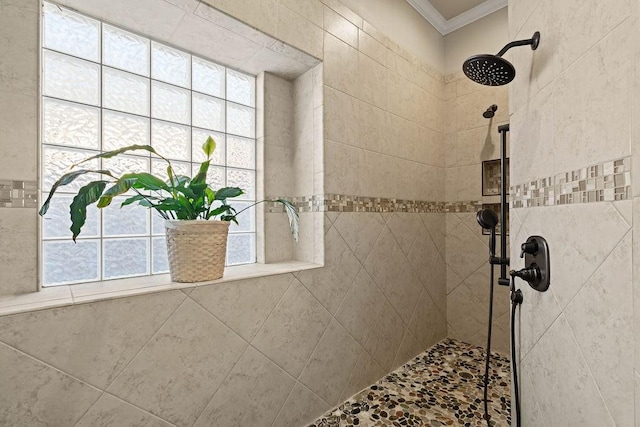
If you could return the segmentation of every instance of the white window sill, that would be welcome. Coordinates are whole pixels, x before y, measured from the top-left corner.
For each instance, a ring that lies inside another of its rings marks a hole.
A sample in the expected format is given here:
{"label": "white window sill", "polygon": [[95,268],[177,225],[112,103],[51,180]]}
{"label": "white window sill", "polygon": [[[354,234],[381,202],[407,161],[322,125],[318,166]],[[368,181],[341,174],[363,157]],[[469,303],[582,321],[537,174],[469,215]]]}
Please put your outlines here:
{"label": "white window sill", "polygon": [[181,289],[191,289],[196,287],[259,277],[289,273],[323,267],[319,264],[296,261],[267,264],[250,264],[225,268],[224,276],[220,279],[212,281],[193,283],[183,283],[171,282],[169,274],[159,275],[72,285],[67,285],[43,288],[40,292],[0,297],[0,316],[34,311],[52,308],[125,297]]}

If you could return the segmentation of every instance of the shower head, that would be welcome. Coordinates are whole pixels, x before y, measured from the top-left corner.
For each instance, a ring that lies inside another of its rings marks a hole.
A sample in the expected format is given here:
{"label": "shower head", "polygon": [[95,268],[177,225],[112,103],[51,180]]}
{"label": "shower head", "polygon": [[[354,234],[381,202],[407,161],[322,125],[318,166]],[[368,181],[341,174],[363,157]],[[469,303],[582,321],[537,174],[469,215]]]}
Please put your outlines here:
{"label": "shower head", "polygon": [[521,40],[508,43],[497,55],[487,54],[474,55],[463,62],[463,73],[470,79],[479,84],[490,86],[501,86],[509,83],[515,78],[516,72],[515,67],[508,61],[501,56],[513,47],[518,46],[531,45],[531,49],[534,50],[538,48],[540,37],[540,33],[536,31],[531,39]]}
{"label": "shower head", "polygon": [[496,110],[497,112],[498,106],[495,104],[494,104],[487,108],[487,110],[483,113],[483,117],[489,119],[494,117]]}
{"label": "shower head", "polygon": [[481,210],[477,213],[476,218],[478,223],[482,228],[487,229],[494,230],[498,222],[498,217],[496,213],[490,209],[486,208]]}

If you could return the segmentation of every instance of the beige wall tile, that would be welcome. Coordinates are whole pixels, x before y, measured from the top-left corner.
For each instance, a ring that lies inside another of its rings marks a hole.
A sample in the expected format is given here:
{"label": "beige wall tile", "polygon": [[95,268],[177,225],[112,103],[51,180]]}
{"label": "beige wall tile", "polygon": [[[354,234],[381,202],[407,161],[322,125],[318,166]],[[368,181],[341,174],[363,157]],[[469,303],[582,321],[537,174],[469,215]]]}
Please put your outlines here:
{"label": "beige wall tile", "polygon": [[446,323],[446,310],[442,311],[437,307],[427,292],[423,291],[420,296],[414,312],[408,326],[411,331],[424,349],[428,348],[434,344],[447,336]]}
{"label": "beige wall tile", "polygon": [[274,423],[277,426],[287,426],[304,425],[312,421],[322,414],[330,409],[330,406],[324,401],[299,382],[297,382],[280,412]]}
{"label": "beige wall tile", "polygon": [[358,51],[341,40],[326,32],[324,38],[324,47],[326,54],[324,65],[324,84],[347,94],[354,96],[358,96]]}
{"label": "beige wall tile", "polygon": [[362,30],[359,30],[358,45],[360,52],[368,56],[376,61],[382,65],[386,65],[387,57],[387,48],[381,43],[371,36],[366,32]]}
{"label": "beige wall tile", "polygon": [[358,69],[357,94],[358,98],[379,108],[385,108],[387,101],[387,95],[385,90],[387,75],[385,67],[374,60],[359,52]]}
{"label": "beige wall tile", "polygon": [[330,33],[358,50],[358,27],[356,26],[329,7],[325,6],[324,9],[324,30],[329,33]]}
{"label": "beige wall tile", "polygon": [[282,5],[278,3],[277,8],[277,37],[281,40],[301,50],[321,59],[323,58],[323,29]]}
{"label": "beige wall tile", "polygon": [[380,313],[372,333],[366,343],[364,348],[383,369],[388,372],[391,370],[396,353],[401,342],[405,327],[401,319],[392,307],[390,303],[386,302]]}
{"label": "beige wall tile", "polygon": [[[35,209],[19,208],[5,208],[0,210],[0,233],[4,236],[0,241],[0,262],[3,272],[0,276],[0,287],[4,295],[19,294],[36,291],[38,280],[38,230],[37,213]],[[16,242],[21,242],[17,246]]]}
{"label": "beige wall tile", "polygon": [[2,50],[4,59],[0,65],[0,92],[19,94],[30,96],[38,96],[38,62],[39,58],[38,47],[39,43],[38,34],[38,2],[31,1],[3,3],[0,7],[0,49]]}
{"label": "beige wall tile", "polygon": [[[324,124],[325,140],[329,140],[357,146],[360,144],[360,127],[355,125],[357,123],[359,111],[358,104],[356,99],[344,93],[325,86],[324,89]],[[327,153],[324,154],[327,155],[325,164],[332,165],[333,163],[329,161]],[[325,150],[329,150],[325,145]]]}
{"label": "beige wall tile", "polygon": [[216,8],[270,35],[276,35],[278,26],[278,12],[276,0],[260,0],[256,1],[248,0],[205,0],[205,3],[209,3]]}
{"label": "beige wall tile", "polygon": [[100,396],[100,391],[65,374],[31,358],[3,344],[0,344],[0,365],[12,368],[0,370],[0,376],[3,386],[0,392],[4,410],[0,414],[0,422],[4,425],[36,425],[40,424],[59,425],[74,425]]}
{"label": "beige wall tile", "polygon": [[280,368],[252,347],[248,347],[198,419],[194,426],[209,426],[216,425],[225,426],[258,425],[270,425],[275,419],[281,407],[295,384],[295,380]]}
{"label": "beige wall tile", "polygon": [[384,227],[384,222],[381,216],[376,213],[342,213],[335,221],[334,226],[340,235],[351,249],[357,258],[362,262],[364,262],[376,240]]}
{"label": "beige wall tile", "polygon": [[363,350],[356,364],[342,393],[340,400],[341,402],[346,400],[355,394],[382,378],[386,373],[372,357],[367,352]]}
{"label": "beige wall tile", "polygon": [[319,27],[323,27],[323,8],[322,3],[317,0],[275,0],[278,2],[300,15]]}
{"label": "beige wall tile", "polygon": [[97,401],[82,417],[76,425],[83,427],[134,427],[142,425],[153,427],[171,427],[169,423],[106,393],[103,393]]}

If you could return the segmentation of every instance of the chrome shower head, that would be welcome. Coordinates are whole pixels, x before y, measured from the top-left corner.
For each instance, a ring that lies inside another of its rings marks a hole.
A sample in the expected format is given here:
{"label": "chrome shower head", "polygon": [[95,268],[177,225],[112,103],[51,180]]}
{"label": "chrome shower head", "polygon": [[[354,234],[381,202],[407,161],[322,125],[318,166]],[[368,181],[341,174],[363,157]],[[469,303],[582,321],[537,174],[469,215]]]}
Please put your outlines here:
{"label": "chrome shower head", "polygon": [[487,108],[487,110],[483,113],[483,117],[489,119],[494,117],[496,110],[497,112],[498,106],[495,104],[494,104]]}
{"label": "chrome shower head", "polygon": [[501,56],[513,47],[518,46],[531,45],[531,49],[534,50],[538,48],[540,37],[540,33],[536,31],[531,39],[515,41],[508,44],[496,55],[488,54],[475,55],[467,59],[463,64],[463,73],[470,79],[479,84],[490,86],[499,86],[507,84],[515,78],[516,72],[515,67],[508,61]]}

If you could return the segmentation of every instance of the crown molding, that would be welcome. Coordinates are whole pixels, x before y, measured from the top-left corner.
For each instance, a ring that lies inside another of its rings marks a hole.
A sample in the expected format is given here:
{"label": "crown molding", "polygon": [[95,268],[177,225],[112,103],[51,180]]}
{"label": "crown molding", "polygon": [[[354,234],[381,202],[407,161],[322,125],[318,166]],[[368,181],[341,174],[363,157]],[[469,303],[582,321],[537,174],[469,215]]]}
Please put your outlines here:
{"label": "crown molding", "polygon": [[409,4],[413,7],[435,28],[443,35],[450,33],[507,6],[509,0],[487,0],[475,7],[447,21],[433,6],[429,0],[407,0]]}

